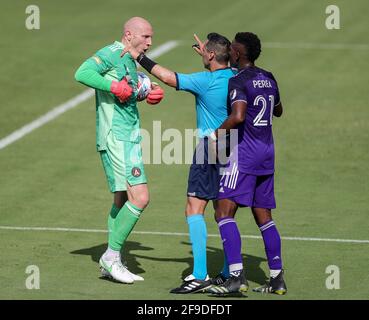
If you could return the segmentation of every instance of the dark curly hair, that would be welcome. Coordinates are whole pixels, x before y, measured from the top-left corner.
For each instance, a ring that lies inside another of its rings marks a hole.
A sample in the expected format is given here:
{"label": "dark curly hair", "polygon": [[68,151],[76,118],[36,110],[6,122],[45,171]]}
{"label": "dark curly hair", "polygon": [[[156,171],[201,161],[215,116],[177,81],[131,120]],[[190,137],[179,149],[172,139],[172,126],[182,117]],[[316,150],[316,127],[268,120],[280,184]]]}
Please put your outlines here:
{"label": "dark curly hair", "polygon": [[256,34],[249,32],[240,32],[236,34],[235,38],[236,42],[240,43],[245,47],[246,51],[246,56],[250,62],[254,63],[254,62],[259,56],[261,52],[261,44],[260,40]]}

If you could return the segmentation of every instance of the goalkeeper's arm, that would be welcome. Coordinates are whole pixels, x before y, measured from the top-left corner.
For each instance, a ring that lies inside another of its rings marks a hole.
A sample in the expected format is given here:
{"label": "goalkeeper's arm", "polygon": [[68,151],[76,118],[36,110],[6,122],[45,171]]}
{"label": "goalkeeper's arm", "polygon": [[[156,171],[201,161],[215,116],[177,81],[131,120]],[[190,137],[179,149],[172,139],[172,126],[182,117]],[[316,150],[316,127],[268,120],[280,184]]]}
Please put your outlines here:
{"label": "goalkeeper's arm", "polygon": [[124,78],[120,81],[109,80],[104,78],[99,72],[102,72],[101,67],[98,66],[92,58],[90,58],[83,63],[75,73],[75,78],[77,81],[95,89],[104,90],[113,93],[119,100],[122,103],[128,100],[133,93],[133,89],[129,85],[126,78]]}
{"label": "goalkeeper's arm", "polygon": [[98,89],[106,91],[110,91],[111,86],[112,84],[112,80],[105,79],[99,72],[99,68],[97,64],[90,58],[83,63],[78,69],[75,74],[75,79],[79,82],[95,89]]}

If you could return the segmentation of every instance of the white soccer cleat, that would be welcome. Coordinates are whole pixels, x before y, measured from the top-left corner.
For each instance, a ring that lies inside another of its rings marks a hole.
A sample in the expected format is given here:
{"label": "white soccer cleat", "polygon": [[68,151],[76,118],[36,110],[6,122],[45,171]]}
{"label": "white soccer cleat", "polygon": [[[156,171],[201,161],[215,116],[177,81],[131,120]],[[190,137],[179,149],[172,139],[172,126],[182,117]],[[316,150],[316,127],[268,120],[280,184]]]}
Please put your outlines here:
{"label": "white soccer cleat", "polygon": [[144,278],[131,272],[127,269],[127,270],[134,281],[144,281]]}
{"label": "white soccer cleat", "polygon": [[106,277],[110,277],[117,281],[128,284],[132,284],[134,281],[133,277],[132,277],[130,272],[124,267],[119,258],[112,260],[108,260],[104,259],[104,255],[100,258],[99,265],[100,263],[100,268],[102,275]]}
{"label": "white soccer cleat", "polygon": [[[125,264],[122,265],[126,268],[126,269],[134,281],[144,281],[144,278],[129,271]],[[112,278],[112,277],[109,272],[102,267],[100,269],[102,277],[108,278]]]}
{"label": "white soccer cleat", "polygon": [[[127,269],[127,270],[134,281],[144,281],[144,278],[131,272]],[[102,266],[100,269],[102,277],[108,278],[112,278],[112,277],[108,271],[106,271]]]}

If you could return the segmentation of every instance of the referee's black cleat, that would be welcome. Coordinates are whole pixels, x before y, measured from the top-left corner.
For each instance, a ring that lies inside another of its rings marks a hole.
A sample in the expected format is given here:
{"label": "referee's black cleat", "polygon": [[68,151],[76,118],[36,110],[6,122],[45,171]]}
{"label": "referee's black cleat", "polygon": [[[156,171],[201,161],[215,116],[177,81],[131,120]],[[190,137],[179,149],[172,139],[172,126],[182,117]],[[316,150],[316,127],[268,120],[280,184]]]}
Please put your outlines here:
{"label": "referee's black cleat", "polygon": [[196,293],[203,292],[207,289],[212,285],[208,276],[207,276],[205,280],[203,280],[195,279],[193,275],[190,275],[184,279],[182,284],[178,287],[171,290],[170,293],[177,294],[183,294]]}
{"label": "referee's black cleat", "polygon": [[221,274],[219,274],[215,277],[210,279],[211,284],[214,285],[221,285],[226,282],[227,278],[220,273]]}
{"label": "referee's black cleat", "polygon": [[207,291],[208,292],[214,295],[223,296],[227,295],[240,294],[246,293],[249,287],[248,281],[246,279],[244,274],[244,270],[237,276],[231,275],[223,284],[211,286]]}
{"label": "referee's black cleat", "polygon": [[267,293],[271,293],[281,295],[283,295],[287,293],[287,289],[286,284],[283,277],[284,272],[282,269],[281,271],[276,278],[270,278],[270,279],[265,285],[253,289],[254,292]]}

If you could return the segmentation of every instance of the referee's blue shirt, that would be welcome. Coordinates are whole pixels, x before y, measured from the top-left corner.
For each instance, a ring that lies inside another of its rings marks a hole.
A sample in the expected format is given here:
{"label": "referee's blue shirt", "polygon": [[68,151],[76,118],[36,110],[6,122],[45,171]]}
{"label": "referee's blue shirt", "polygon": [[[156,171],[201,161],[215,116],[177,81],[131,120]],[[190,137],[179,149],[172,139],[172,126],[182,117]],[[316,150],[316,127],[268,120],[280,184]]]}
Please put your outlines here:
{"label": "referee's blue shirt", "polygon": [[220,126],[228,116],[227,109],[228,81],[235,73],[231,68],[225,68],[211,72],[207,71],[189,74],[176,73],[177,81],[177,90],[181,90],[190,92],[195,95],[196,103],[197,127],[199,131],[198,135],[200,139],[208,135]]}

